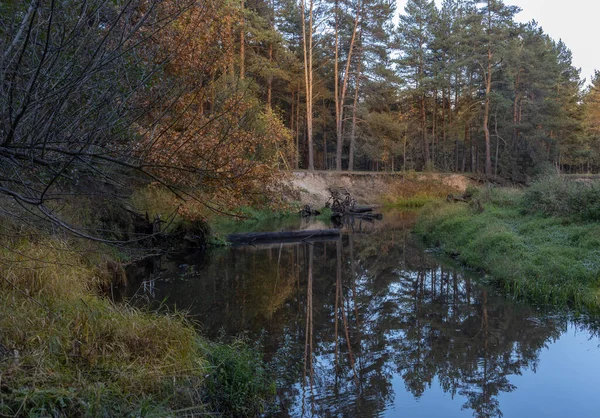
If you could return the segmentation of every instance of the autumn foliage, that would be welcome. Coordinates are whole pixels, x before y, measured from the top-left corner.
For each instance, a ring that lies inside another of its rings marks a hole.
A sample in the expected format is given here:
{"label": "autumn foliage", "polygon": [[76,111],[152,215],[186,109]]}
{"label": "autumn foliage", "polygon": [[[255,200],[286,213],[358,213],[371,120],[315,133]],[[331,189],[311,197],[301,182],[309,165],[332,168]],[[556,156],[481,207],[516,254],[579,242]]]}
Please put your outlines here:
{"label": "autumn foliage", "polygon": [[234,46],[231,34],[239,13],[227,3],[217,0],[195,4],[184,12],[155,43],[153,59],[168,57],[168,63],[155,78],[152,88],[140,95],[140,101],[148,110],[138,126],[139,142],[135,150],[151,169],[152,175],[176,189],[181,197],[190,197],[212,208],[230,207],[243,204],[267,203],[280,180],[279,169],[292,159],[290,134],[276,114],[259,102],[251,83],[241,80],[233,74],[233,62]]}

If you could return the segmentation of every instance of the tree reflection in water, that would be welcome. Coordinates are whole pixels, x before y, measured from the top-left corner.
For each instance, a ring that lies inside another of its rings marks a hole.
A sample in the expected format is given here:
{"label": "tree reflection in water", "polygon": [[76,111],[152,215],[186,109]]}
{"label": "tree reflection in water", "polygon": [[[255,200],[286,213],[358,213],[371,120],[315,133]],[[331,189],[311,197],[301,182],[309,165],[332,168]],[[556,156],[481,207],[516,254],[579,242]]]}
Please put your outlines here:
{"label": "tree reflection in water", "polygon": [[[208,335],[247,333],[250,337],[262,339],[268,361],[278,375],[278,393],[274,416],[378,416],[394,403],[394,377],[401,376],[407,391],[418,399],[433,385],[439,385],[445,393],[463,400],[463,406],[478,417],[502,417],[499,394],[518,390],[508,379],[527,370],[537,370],[541,348],[555,340],[567,329],[568,320],[560,316],[543,314],[528,305],[508,301],[493,291],[474,283],[474,275],[447,263],[443,263],[416,245],[410,233],[411,217],[396,215],[372,224],[355,220],[341,240],[337,241],[237,248],[213,254],[203,265],[192,268],[189,275],[174,281],[158,281],[154,289],[160,301],[167,295],[170,302],[195,314]],[[178,259],[176,265],[190,269],[193,260]]]}

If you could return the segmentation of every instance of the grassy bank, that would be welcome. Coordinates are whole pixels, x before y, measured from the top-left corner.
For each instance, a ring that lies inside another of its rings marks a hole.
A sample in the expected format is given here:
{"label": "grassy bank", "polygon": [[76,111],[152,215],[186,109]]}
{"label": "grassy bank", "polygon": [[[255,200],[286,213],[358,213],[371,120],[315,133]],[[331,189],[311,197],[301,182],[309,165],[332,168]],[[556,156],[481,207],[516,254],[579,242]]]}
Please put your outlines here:
{"label": "grassy bank", "polygon": [[466,265],[483,270],[488,273],[487,279],[511,294],[539,303],[584,308],[596,312],[600,311],[600,188],[597,184],[577,183],[557,177],[550,177],[536,182],[526,190],[485,188],[475,193],[475,197],[483,204],[484,209],[481,213],[477,205],[438,203],[426,207],[420,215],[415,231],[431,244],[440,246],[444,252],[455,256]]}
{"label": "grassy bank", "polygon": [[0,251],[0,416],[174,416],[179,412],[236,416],[254,415],[260,411],[273,388],[258,352],[247,344],[237,341],[230,345],[207,341],[198,334],[194,326],[178,313],[155,314],[112,303],[100,293],[113,278],[106,266],[113,263],[105,257],[108,252],[89,243],[69,242],[54,237],[20,233],[18,238],[11,238],[11,231],[3,230]]}
{"label": "grassy bank", "polygon": [[459,190],[445,184],[439,180],[423,178],[418,178],[416,173],[408,173],[399,180],[393,183],[389,192],[383,196],[384,205],[389,208],[406,209],[417,209],[431,203],[445,199],[449,193],[460,194]]}
{"label": "grassy bank", "polygon": [[168,233],[176,231],[181,225],[187,225],[198,221],[209,227],[207,231],[209,245],[218,246],[227,244],[224,238],[227,234],[251,230],[258,230],[267,228],[276,229],[282,229],[297,223],[300,208],[299,204],[291,203],[282,204],[265,202],[259,207],[242,206],[228,209],[223,208],[212,210],[201,202],[192,200],[184,201],[176,199],[168,189],[155,185],[152,185],[136,190],[131,199],[132,206],[141,213],[148,213],[150,220],[158,216],[164,221],[163,225],[164,231]]}

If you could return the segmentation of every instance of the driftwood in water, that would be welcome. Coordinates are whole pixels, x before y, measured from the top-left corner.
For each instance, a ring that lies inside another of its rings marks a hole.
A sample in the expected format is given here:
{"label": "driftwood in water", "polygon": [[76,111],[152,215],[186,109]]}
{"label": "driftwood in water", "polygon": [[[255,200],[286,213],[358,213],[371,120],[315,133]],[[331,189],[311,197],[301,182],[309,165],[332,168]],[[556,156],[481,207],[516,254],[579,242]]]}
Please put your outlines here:
{"label": "driftwood in water", "polygon": [[383,214],[379,213],[362,213],[364,214],[360,214],[354,215],[357,217],[361,219],[374,220],[372,219],[382,220],[383,218]]}
{"label": "driftwood in water", "polygon": [[341,213],[348,212],[354,208],[356,204],[356,200],[350,196],[350,192],[346,188],[340,187],[330,187],[329,190],[331,194],[325,205],[326,207],[331,209],[334,213]]}
{"label": "driftwood in water", "polygon": [[310,205],[305,205],[303,209],[300,212],[301,216],[304,217],[316,216],[320,215],[320,211],[311,208]]}
{"label": "driftwood in water", "polygon": [[379,213],[349,213],[345,214],[341,213],[334,213],[331,218],[338,218],[338,219],[346,216],[347,217],[358,219],[375,220],[375,219],[379,220],[383,219],[383,214]]}
{"label": "driftwood in water", "polygon": [[375,209],[374,208],[373,206],[360,206],[352,208],[349,211],[349,213],[353,214],[357,214],[371,212]]}
{"label": "driftwood in water", "polygon": [[257,241],[249,241],[231,243],[231,247],[235,248],[239,247],[248,246],[270,246],[283,244],[306,243],[328,242],[335,241],[341,239],[341,235],[328,235],[324,236],[320,236],[305,238],[299,237],[283,238],[268,239]]}
{"label": "driftwood in water", "polygon": [[324,238],[335,239],[341,235],[339,229],[327,229],[323,230],[300,230],[292,231],[270,232],[235,234],[227,235],[227,241],[233,244],[254,244],[280,242],[293,242],[306,241]]}

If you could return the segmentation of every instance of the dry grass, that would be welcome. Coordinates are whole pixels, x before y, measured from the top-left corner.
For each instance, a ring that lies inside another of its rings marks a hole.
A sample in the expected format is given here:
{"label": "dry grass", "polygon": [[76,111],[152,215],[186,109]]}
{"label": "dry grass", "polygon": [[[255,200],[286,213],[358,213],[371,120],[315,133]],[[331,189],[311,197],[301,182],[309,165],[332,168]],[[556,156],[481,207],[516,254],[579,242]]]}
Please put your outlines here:
{"label": "dry grass", "polygon": [[430,202],[446,198],[447,194],[460,194],[459,190],[445,184],[441,181],[432,179],[419,179],[415,176],[407,175],[395,181],[390,186],[390,190],[383,198],[386,206],[401,208],[419,208]]}
{"label": "dry grass", "polygon": [[[191,403],[199,401],[198,395],[206,370],[196,331],[180,314],[158,316],[114,304],[97,294],[103,280],[100,268],[88,263],[64,241],[46,238],[35,242],[20,240],[7,243],[0,251],[0,342],[8,354],[0,364],[0,413],[11,416],[26,411],[39,415],[98,415],[139,411],[153,398],[171,399],[181,402],[182,395]],[[168,405],[154,405],[154,409],[158,410]]]}

